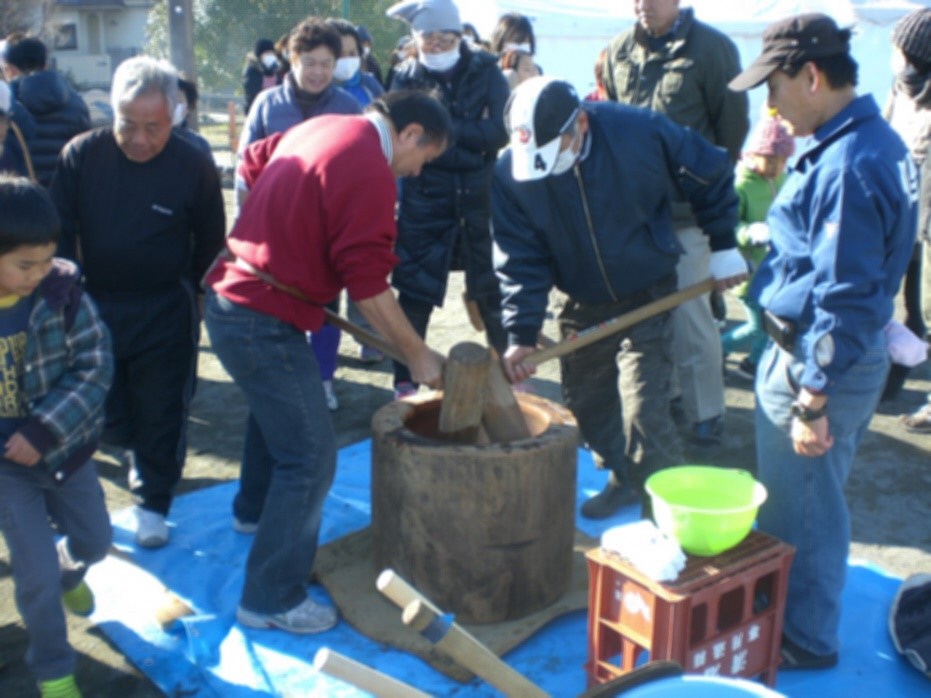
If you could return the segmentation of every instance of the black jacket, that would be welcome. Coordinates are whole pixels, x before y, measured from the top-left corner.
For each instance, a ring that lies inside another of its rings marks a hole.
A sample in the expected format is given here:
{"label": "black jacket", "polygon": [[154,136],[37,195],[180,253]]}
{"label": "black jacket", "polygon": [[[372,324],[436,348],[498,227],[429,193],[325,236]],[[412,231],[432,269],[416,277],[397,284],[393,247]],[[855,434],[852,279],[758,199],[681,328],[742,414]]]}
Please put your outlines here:
{"label": "black jacket", "polygon": [[391,282],[400,291],[438,306],[443,302],[449,269],[465,269],[467,288],[472,299],[493,296],[499,293],[491,264],[490,217],[490,174],[499,149],[508,142],[502,114],[510,91],[493,55],[482,52],[473,52],[462,42],[460,60],[450,73],[438,74],[428,70],[413,56],[398,66],[391,83],[391,90],[408,89],[436,90],[453,119],[455,140],[443,155],[424,167],[419,177],[402,179],[396,252],[400,259]]}
{"label": "black jacket", "polygon": [[64,145],[75,136],[90,129],[91,125],[88,107],[80,96],[59,73],[51,70],[43,70],[16,79],[11,84],[14,95],[30,113],[35,121],[35,134],[28,144],[39,183],[47,187],[50,183],[58,157]]}

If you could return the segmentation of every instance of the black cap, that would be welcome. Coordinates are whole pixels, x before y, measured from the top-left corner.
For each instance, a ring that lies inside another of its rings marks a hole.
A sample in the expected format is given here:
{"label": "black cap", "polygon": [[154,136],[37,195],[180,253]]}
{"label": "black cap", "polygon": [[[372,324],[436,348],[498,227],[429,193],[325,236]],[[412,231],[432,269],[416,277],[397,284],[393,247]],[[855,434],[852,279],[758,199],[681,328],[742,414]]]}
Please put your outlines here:
{"label": "black cap", "polygon": [[264,53],[271,51],[271,53],[275,51],[274,43],[270,39],[265,38],[256,40],[254,47],[254,55],[259,58]]}
{"label": "black cap", "polygon": [[770,25],[763,34],[763,52],[749,67],[730,81],[729,88],[735,91],[744,91],[760,85],[777,69],[798,66],[812,60],[849,53],[850,29],[839,29],[833,19],[819,12],[795,16]]}

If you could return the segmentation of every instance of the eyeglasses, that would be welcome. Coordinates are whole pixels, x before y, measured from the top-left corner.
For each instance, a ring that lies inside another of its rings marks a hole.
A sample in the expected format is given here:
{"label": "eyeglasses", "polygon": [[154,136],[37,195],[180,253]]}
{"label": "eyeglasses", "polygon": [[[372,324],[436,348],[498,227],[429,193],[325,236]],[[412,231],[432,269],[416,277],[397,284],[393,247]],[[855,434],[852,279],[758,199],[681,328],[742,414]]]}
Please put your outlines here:
{"label": "eyeglasses", "polygon": [[425,48],[444,50],[451,50],[459,39],[459,35],[454,32],[417,32],[416,37],[421,46]]}

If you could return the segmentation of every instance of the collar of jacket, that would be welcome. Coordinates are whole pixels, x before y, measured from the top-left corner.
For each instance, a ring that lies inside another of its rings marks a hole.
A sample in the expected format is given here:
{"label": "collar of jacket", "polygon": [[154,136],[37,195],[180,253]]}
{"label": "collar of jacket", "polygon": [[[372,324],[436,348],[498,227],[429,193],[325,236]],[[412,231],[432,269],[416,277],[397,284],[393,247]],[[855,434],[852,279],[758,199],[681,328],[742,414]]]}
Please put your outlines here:
{"label": "collar of jacket", "polygon": [[667,42],[661,51],[651,51],[648,44],[652,38],[638,21],[634,29],[634,40],[648,55],[654,53],[665,53],[672,56],[685,45],[689,33],[695,21],[693,8],[688,7],[681,9],[675,24],[672,39]]}
{"label": "collar of jacket", "polygon": [[826,122],[817,128],[811,137],[809,147],[800,153],[794,169],[802,169],[803,163],[812,158],[822,149],[828,146],[855,124],[873,118],[881,118],[881,113],[875,99],[869,94],[855,97],[848,105]]}

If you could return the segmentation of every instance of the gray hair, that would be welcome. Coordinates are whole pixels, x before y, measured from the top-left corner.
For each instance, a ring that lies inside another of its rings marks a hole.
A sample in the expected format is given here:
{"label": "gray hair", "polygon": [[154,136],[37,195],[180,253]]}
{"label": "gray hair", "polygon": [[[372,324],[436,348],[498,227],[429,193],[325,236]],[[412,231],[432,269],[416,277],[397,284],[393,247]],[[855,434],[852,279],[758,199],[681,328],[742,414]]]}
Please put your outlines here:
{"label": "gray hair", "polygon": [[166,60],[145,56],[137,56],[123,61],[114,73],[111,90],[111,102],[115,116],[119,111],[120,105],[130,102],[141,95],[156,91],[162,93],[167,100],[168,112],[172,115],[179,101],[178,74],[174,66]]}

